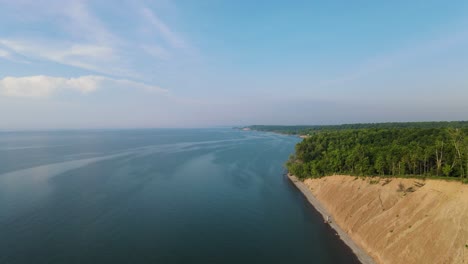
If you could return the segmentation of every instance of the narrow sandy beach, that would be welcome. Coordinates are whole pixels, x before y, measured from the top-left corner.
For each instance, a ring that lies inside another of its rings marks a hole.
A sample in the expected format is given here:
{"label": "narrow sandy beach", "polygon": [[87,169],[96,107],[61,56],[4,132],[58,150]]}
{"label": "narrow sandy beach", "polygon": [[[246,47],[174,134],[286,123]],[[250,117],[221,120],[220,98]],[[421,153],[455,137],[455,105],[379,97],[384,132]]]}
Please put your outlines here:
{"label": "narrow sandy beach", "polygon": [[324,221],[330,215],[332,218],[330,225],[337,233],[347,246],[348,245],[360,261],[364,264],[372,264],[377,263],[373,259],[350,238],[347,233],[338,226],[333,220],[333,216],[331,216],[318,200],[315,198],[311,191],[304,183],[300,181],[294,176],[288,174],[287,176],[304,195],[307,199],[314,207],[324,218]]}

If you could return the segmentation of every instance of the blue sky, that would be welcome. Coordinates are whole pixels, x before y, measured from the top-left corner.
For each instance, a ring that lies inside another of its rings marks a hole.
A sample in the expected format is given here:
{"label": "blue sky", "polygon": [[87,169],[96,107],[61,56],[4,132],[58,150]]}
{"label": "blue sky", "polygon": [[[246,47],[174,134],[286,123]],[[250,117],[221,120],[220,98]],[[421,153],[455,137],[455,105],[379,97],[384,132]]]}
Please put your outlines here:
{"label": "blue sky", "polygon": [[259,124],[328,124],[366,122],[446,120],[467,120],[468,113],[468,1],[278,1],[162,0],[156,1],[0,0],[0,129],[113,128],[154,127],[202,127]]}

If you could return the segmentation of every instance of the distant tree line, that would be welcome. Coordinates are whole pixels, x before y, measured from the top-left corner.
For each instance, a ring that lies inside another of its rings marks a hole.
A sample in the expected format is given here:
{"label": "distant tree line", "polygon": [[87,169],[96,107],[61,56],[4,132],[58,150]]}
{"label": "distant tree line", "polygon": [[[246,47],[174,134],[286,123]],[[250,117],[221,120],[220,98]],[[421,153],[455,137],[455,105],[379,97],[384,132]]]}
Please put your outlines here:
{"label": "distant tree line", "polygon": [[249,126],[252,130],[273,132],[285,134],[296,135],[306,135],[311,134],[322,131],[350,130],[351,129],[384,129],[407,128],[427,128],[425,129],[434,128],[468,128],[468,121],[453,121],[447,122],[443,121],[441,122],[400,122],[378,123],[363,123],[353,124],[331,125],[307,125],[289,126],[267,125],[255,125]]}
{"label": "distant tree line", "polygon": [[[333,129],[325,128],[312,130],[308,138],[297,144],[295,154],[291,156],[286,165],[290,172],[300,178],[315,177],[336,174],[365,175],[377,175],[406,176],[410,175],[456,177],[463,179],[468,178],[468,131],[467,122],[448,122],[438,123],[397,123],[393,126],[389,123],[368,125],[357,125],[357,128],[347,128],[348,125]],[[402,124],[412,124],[407,126]]]}

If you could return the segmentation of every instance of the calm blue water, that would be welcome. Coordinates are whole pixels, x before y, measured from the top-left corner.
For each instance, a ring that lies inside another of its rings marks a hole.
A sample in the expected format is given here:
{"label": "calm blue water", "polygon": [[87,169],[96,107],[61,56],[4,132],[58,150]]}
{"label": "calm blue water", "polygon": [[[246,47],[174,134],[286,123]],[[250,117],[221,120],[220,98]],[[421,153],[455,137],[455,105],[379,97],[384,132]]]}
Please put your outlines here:
{"label": "calm blue water", "polygon": [[302,195],[283,175],[283,163],[293,151],[297,138],[267,133],[245,132],[228,129],[173,130],[158,130],[0,133],[0,263],[357,263],[356,258],[323,222],[322,218],[309,205]]}

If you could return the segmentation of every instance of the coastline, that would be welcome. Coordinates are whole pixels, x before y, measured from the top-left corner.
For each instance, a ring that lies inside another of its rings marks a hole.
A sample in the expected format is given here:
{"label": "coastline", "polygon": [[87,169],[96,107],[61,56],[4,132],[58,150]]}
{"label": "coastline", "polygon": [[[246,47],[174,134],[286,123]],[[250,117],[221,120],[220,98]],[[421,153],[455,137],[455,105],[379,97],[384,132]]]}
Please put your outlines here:
{"label": "coastline", "polygon": [[324,220],[329,216],[331,216],[332,220],[329,224],[337,233],[342,241],[350,248],[357,257],[361,263],[366,264],[374,264],[376,263],[372,257],[355,243],[347,233],[339,226],[333,220],[333,216],[329,214],[327,210],[323,206],[319,200],[313,195],[311,191],[304,183],[300,181],[294,176],[288,173],[287,176],[289,179],[302,193],[315,209],[323,216]]}

